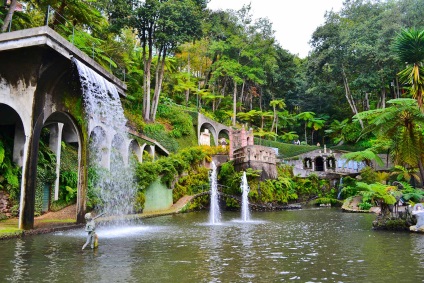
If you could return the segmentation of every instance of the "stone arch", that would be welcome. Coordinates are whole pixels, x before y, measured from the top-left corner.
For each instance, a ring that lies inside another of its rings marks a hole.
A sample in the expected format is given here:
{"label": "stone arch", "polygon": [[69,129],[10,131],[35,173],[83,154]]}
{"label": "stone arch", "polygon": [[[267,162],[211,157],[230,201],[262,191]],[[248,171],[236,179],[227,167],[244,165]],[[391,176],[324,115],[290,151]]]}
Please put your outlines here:
{"label": "stone arch", "polygon": [[312,169],[312,159],[308,157],[305,157],[303,160],[303,168],[306,169]]}
{"label": "stone arch", "polygon": [[90,148],[89,152],[90,158],[89,157],[90,163],[97,164],[105,168],[109,169],[110,163],[110,150],[106,131],[100,126],[95,126],[90,133],[90,139],[89,144],[90,142],[89,148]]}
{"label": "stone arch", "polygon": [[0,132],[5,135],[9,136],[13,140],[12,161],[15,162],[19,167],[23,167],[24,157],[24,149],[26,138],[25,130],[23,121],[21,117],[17,111],[9,105],[0,103]]}
{"label": "stone arch", "polygon": [[116,168],[118,168],[127,164],[128,157],[128,153],[125,141],[125,137],[119,134],[115,134],[113,137],[111,145],[110,154],[110,168],[117,166],[119,166]]}
{"label": "stone arch", "polygon": [[85,209],[82,204],[85,203],[85,190],[81,181],[83,179],[84,173],[82,169],[81,159],[82,137],[81,132],[74,118],[65,112],[56,111],[50,114],[45,121],[42,128],[48,128],[49,136],[48,146],[56,156],[56,162],[55,167],[56,179],[53,184],[43,186],[44,197],[43,200],[43,211],[47,211],[51,200],[49,197],[50,190],[54,190],[54,200],[58,200],[59,196],[59,187],[62,141],[67,143],[67,146],[75,147],[78,153],[77,176],[77,182],[76,186],[77,192],[77,210]]}
{"label": "stone arch", "polygon": [[129,146],[128,153],[129,151],[129,157],[130,159],[132,155],[135,155],[138,161],[141,162],[142,162],[142,151],[140,146],[137,140],[134,139],[130,141]]}
{"label": "stone arch", "polygon": [[221,140],[225,139],[226,143],[226,145],[229,145],[230,134],[228,130],[226,129],[221,129],[218,134],[218,143],[221,144]]}
{"label": "stone arch", "polygon": [[320,156],[318,156],[314,159],[315,167],[315,171],[324,171],[324,158]]}
{"label": "stone arch", "polygon": [[[25,133],[25,125],[22,119],[20,114],[14,108],[8,104],[0,103],[0,138],[3,142],[3,147],[10,149],[11,156],[9,156],[10,160],[20,167],[23,173],[25,172],[25,168],[27,156],[27,144],[28,140]],[[23,192],[25,188],[25,180],[27,179],[21,177],[19,181],[20,186],[19,188],[21,192],[21,197],[18,201],[21,209],[22,204],[22,200]]]}
{"label": "stone arch", "polygon": [[[218,143],[218,137],[217,132],[215,128],[211,123],[206,122],[201,125],[200,124],[199,136],[200,138],[200,134],[206,129],[210,132],[211,136],[211,140],[210,145],[217,145]],[[200,145],[200,141],[199,139],[199,143]],[[212,141],[213,138],[213,143]]]}
{"label": "stone arch", "polygon": [[[149,155],[152,159],[153,161],[155,157],[155,147],[146,143],[145,143],[140,147],[142,155],[143,156],[146,154]],[[143,157],[142,158],[142,161],[145,161]]]}
{"label": "stone arch", "polygon": [[326,161],[326,167],[329,169],[335,169],[336,167],[336,160],[334,156],[331,156],[327,158]]}

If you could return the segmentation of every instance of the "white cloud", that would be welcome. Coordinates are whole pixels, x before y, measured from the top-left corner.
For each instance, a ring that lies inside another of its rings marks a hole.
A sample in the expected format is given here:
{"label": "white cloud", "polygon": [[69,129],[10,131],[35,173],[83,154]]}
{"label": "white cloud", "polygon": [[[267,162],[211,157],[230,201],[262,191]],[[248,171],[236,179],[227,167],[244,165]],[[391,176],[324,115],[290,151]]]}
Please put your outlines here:
{"label": "white cloud", "polygon": [[324,16],[325,12],[330,10],[339,11],[342,7],[343,0],[211,0],[207,7],[213,10],[221,9],[224,10],[228,9],[239,10],[244,5],[251,3],[253,18],[262,18],[267,17],[273,24],[273,28],[276,32],[276,38],[282,47],[294,54],[299,54],[300,57],[306,57],[310,49],[308,42],[316,28],[324,23]]}

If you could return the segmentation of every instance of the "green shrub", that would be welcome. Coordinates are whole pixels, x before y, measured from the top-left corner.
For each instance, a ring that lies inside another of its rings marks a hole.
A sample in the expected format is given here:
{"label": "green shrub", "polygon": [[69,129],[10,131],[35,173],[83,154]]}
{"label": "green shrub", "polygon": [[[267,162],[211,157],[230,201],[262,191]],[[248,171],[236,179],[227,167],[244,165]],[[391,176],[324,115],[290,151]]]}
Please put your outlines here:
{"label": "green shrub", "polygon": [[373,205],[367,202],[362,202],[358,204],[359,209],[364,210],[369,210],[372,206]]}

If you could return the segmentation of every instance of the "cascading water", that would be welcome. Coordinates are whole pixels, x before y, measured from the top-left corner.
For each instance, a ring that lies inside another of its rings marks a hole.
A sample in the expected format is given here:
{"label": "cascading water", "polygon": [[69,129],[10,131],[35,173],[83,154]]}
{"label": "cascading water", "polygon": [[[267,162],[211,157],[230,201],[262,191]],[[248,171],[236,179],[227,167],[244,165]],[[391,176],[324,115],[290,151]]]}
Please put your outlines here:
{"label": "cascading water", "polygon": [[340,199],[343,187],[343,177],[341,177],[339,185],[337,199]]}
{"label": "cascading water", "polygon": [[136,191],[137,186],[135,185],[133,175],[133,167],[125,165],[124,158],[122,154],[125,150],[124,146],[127,135],[125,126],[126,122],[118,92],[115,85],[106,80],[101,76],[81,62],[73,57],[73,62],[77,68],[79,74],[80,80],[89,128],[93,128],[90,134],[90,170],[95,169],[94,188],[94,192],[100,201],[97,207],[108,215],[123,215],[131,213],[133,210]]}
{"label": "cascading water", "polygon": [[211,196],[210,201],[210,219],[209,223],[212,224],[219,224],[220,222],[220,215],[218,199],[217,184],[217,168],[214,162],[212,160],[211,167],[212,169],[209,176],[211,188],[211,193],[210,191]]}
{"label": "cascading water", "polygon": [[250,188],[247,181],[246,172],[244,172],[242,178],[241,186],[242,194],[242,206],[241,211],[242,217],[242,221],[246,221],[244,222],[250,221],[249,203],[248,198],[248,194],[250,190]]}

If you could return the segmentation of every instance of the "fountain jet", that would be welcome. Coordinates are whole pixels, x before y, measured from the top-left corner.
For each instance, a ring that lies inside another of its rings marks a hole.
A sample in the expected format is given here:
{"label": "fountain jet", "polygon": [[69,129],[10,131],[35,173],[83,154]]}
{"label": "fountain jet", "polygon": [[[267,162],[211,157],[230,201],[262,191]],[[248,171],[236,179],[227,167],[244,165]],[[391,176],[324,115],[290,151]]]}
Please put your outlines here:
{"label": "fountain jet", "polygon": [[221,219],[219,208],[218,200],[217,183],[217,168],[214,162],[212,160],[211,167],[212,169],[209,176],[211,188],[210,189],[211,198],[210,203],[210,219],[209,224],[215,225],[220,223],[220,217]]}
{"label": "fountain jet", "polygon": [[246,222],[251,220],[250,219],[249,204],[248,198],[248,194],[250,190],[250,188],[248,185],[246,174],[246,172],[244,172],[242,178],[241,186],[242,194],[242,206],[241,210],[242,216],[242,221]]}

